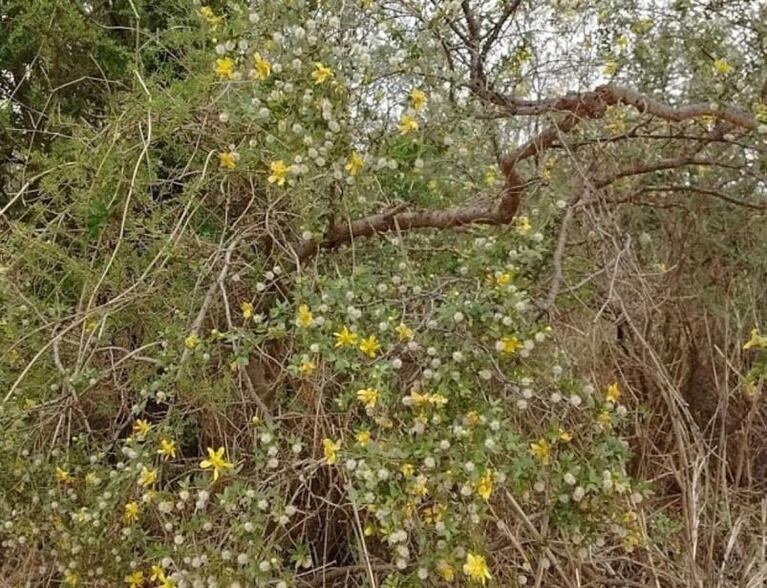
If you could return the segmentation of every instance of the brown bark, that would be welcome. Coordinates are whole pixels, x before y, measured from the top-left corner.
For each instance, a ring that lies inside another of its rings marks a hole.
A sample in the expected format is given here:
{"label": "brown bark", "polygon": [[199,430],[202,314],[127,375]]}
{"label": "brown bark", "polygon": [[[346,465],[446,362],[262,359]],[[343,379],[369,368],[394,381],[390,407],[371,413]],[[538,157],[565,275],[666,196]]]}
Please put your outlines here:
{"label": "brown bark", "polygon": [[332,249],[361,237],[368,237],[392,231],[406,231],[423,228],[448,229],[473,224],[498,225],[511,223],[518,209],[524,184],[512,166],[509,170],[504,169],[505,183],[500,199],[488,205],[481,205],[432,210],[402,211],[375,214],[345,223],[338,222],[320,239],[303,240],[295,250],[299,260],[306,260],[322,249]]}
{"label": "brown bark", "polygon": [[[504,188],[498,201],[485,206],[470,206],[433,210],[402,211],[398,209],[344,222],[336,222],[322,238],[303,240],[296,249],[298,260],[304,261],[323,249],[331,249],[350,242],[359,237],[368,237],[392,231],[406,231],[423,228],[446,229],[473,224],[499,225],[511,223],[518,209],[525,184],[515,168],[518,163],[543,152],[582,121],[603,118],[608,106],[622,104],[636,108],[639,112],[677,123],[703,116],[711,116],[746,130],[756,129],[757,123],[753,114],[736,108],[705,103],[697,103],[681,106],[672,106],[629,88],[610,84],[599,86],[593,91],[582,93],[570,93],[560,97],[537,101],[520,100],[502,95],[488,87],[485,79],[478,45],[475,41],[472,45],[473,60],[470,87],[480,100],[503,108],[507,115],[537,115],[560,112],[565,115],[543,131],[502,158],[500,164],[505,180]],[[705,163],[694,158],[688,157],[641,164],[595,182],[595,188],[603,187],[624,176]],[[470,20],[469,36],[476,40],[476,24]]]}

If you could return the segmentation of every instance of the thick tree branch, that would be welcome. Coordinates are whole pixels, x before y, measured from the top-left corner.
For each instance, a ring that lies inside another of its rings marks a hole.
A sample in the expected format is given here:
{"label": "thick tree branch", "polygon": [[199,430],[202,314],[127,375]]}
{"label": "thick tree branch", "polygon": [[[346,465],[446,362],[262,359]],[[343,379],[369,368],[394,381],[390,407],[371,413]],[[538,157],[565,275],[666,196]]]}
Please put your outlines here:
{"label": "thick tree branch", "polygon": [[[510,223],[517,211],[525,185],[515,169],[518,162],[541,153],[553,145],[561,135],[570,131],[581,121],[603,117],[608,106],[619,104],[632,106],[644,114],[649,114],[668,121],[679,122],[706,115],[715,117],[745,129],[756,128],[756,120],[750,113],[734,108],[701,103],[674,107],[628,88],[607,84],[585,93],[571,93],[561,97],[542,101],[521,101],[501,95],[487,87],[482,66],[482,56],[479,50],[479,25],[464,1],[464,9],[470,36],[469,43],[472,55],[471,88],[479,98],[503,107],[510,114],[538,115],[549,112],[564,112],[565,116],[501,159],[501,166],[505,179],[504,189],[498,201],[486,206],[469,206],[435,210],[402,211],[398,209],[342,223],[336,222],[322,238],[303,240],[296,249],[297,259],[304,261],[323,249],[331,249],[353,241],[356,237],[367,237],[392,231],[406,231],[424,228],[447,229],[473,224],[500,225]],[[595,188],[602,188],[624,177],[692,165],[712,165],[716,162],[693,157],[680,157],[634,166],[597,180],[593,184]]]}
{"label": "thick tree branch", "polygon": [[757,124],[755,116],[749,112],[732,107],[706,103],[696,103],[678,107],[671,106],[626,87],[611,85],[597,87],[596,92],[602,95],[607,104],[616,104],[620,103],[634,107],[642,113],[650,114],[667,121],[680,122],[704,116],[711,116],[728,122],[738,127],[750,130],[756,128]]}
{"label": "thick tree branch", "polygon": [[598,86],[594,91],[579,93],[570,93],[560,97],[541,100],[523,100],[501,94],[486,88],[480,90],[472,85],[472,89],[479,98],[502,108],[507,115],[516,115],[535,116],[552,112],[568,112],[573,113],[587,105],[602,102],[605,106],[623,104],[636,108],[640,113],[652,115],[671,122],[681,122],[704,116],[711,116],[728,122],[737,127],[750,130],[756,128],[757,122],[753,114],[738,108],[707,103],[695,103],[676,107],[626,87],[610,84]]}
{"label": "thick tree branch", "polygon": [[568,132],[583,120],[601,118],[605,114],[606,104],[597,93],[581,96],[571,95],[562,99],[560,104],[561,110],[569,113],[558,122],[554,123],[532,139],[520,146],[504,158],[506,168],[513,167],[518,162],[541,153],[550,147],[563,134]]}
{"label": "thick tree branch", "polygon": [[525,186],[520,178],[512,168],[506,175],[506,182],[499,200],[488,205],[467,206],[433,210],[401,211],[396,210],[372,215],[344,223],[339,221],[320,239],[304,239],[295,250],[298,258],[303,261],[313,256],[321,249],[332,249],[350,242],[359,237],[368,237],[392,231],[406,231],[425,228],[446,229],[474,224],[501,225],[511,223],[518,209],[520,198]]}
{"label": "thick tree branch", "polygon": [[479,91],[487,87],[487,82],[484,67],[484,56],[481,52],[480,48],[481,42],[481,36],[480,25],[471,9],[469,0],[462,0],[462,6],[469,36],[467,45],[470,53],[470,75],[471,85]]}

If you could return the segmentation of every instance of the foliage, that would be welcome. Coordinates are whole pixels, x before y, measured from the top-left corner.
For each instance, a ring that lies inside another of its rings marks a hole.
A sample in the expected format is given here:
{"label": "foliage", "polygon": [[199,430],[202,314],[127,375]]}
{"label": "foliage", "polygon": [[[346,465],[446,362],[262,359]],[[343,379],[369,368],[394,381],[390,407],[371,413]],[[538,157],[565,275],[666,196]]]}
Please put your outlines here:
{"label": "foliage", "polygon": [[[732,18],[702,3],[549,2],[304,1],[188,5],[177,1],[78,4],[34,0],[0,7],[6,162],[0,208],[0,361],[2,449],[0,453],[0,563],[16,583],[85,586],[539,585],[614,584],[623,579],[686,587],[712,574],[722,586],[749,582],[760,548],[728,530],[733,518],[750,538],[760,526],[751,466],[713,465],[712,454],[731,452],[732,425],[708,432],[717,414],[696,398],[709,389],[743,418],[742,439],[757,436],[765,368],[763,260],[764,162],[767,108],[761,90],[764,5],[738,1]],[[712,365],[716,385],[701,384],[702,364]],[[707,521],[707,550],[697,549],[702,517]],[[740,563],[723,572],[736,542]]]}

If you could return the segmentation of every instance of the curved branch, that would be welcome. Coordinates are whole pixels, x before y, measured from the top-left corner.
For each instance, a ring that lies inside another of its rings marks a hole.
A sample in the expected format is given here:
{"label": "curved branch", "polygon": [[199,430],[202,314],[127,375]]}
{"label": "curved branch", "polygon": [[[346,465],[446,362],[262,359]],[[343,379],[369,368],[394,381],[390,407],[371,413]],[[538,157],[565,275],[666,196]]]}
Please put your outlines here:
{"label": "curved branch", "polygon": [[306,239],[299,244],[296,250],[297,257],[303,261],[313,256],[321,249],[332,249],[350,242],[359,237],[368,237],[392,231],[401,232],[424,228],[443,229],[454,228],[473,224],[496,225],[508,224],[512,221],[518,209],[522,192],[526,186],[514,170],[510,169],[506,174],[506,182],[499,200],[489,205],[480,205],[431,210],[403,211],[397,210],[371,215],[344,223],[339,221],[320,239]]}
{"label": "curved branch", "polygon": [[703,116],[713,116],[719,119],[724,120],[738,127],[750,130],[756,128],[757,124],[755,116],[748,112],[734,107],[724,106],[708,103],[695,103],[678,107],[674,107],[629,88],[609,84],[597,87],[596,92],[601,94],[609,105],[620,103],[634,107],[642,113],[647,113],[672,122],[680,122]]}
{"label": "curved branch", "polygon": [[[599,86],[595,91],[581,94],[571,93],[559,98],[541,101],[519,101],[505,97],[487,88],[482,79],[479,69],[480,79],[476,77],[477,71],[473,72],[472,89],[480,97],[495,103],[499,101],[509,110],[509,114],[538,114],[557,111],[567,113],[563,119],[554,123],[539,134],[501,159],[501,168],[505,178],[505,187],[498,202],[487,206],[471,206],[432,210],[403,211],[397,209],[333,225],[322,238],[303,240],[296,249],[297,258],[302,261],[315,255],[320,249],[331,249],[350,242],[359,237],[367,237],[392,231],[406,231],[424,228],[447,229],[473,224],[500,225],[510,223],[516,214],[525,184],[515,170],[516,164],[549,148],[563,133],[567,133],[581,121],[603,117],[608,106],[620,103],[636,107],[640,112],[677,122],[709,114],[743,128],[752,129],[756,127],[756,119],[747,112],[728,107],[721,108],[708,104],[694,104],[681,107],[670,106],[628,88],[612,85]],[[712,161],[691,157],[684,157],[635,166],[594,182],[596,188],[604,187],[623,177],[691,165],[712,164]],[[470,28],[476,36],[476,23],[472,21]]]}
{"label": "curved branch", "polygon": [[758,123],[753,113],[729,106],[721,106],[710,103],[694,103],[676,107],[627,87],[610,84],[606,84],[597,87],[594,91],[579,93],[569,93],[563,96],[541,100],[523,100],[504,95],[488,88],[478,88],[471,84],[472,89],[479,98],[503,109],[507,115],[535,116],[552,112],[568,112],[573,113],[587,105],[601,102],[606,106],[620,104],[635,107],[641,114],[649,114],[670,122],[681,122],[704,116],[711,116],[729,122],[735,126],[749,130],[755,129]]}

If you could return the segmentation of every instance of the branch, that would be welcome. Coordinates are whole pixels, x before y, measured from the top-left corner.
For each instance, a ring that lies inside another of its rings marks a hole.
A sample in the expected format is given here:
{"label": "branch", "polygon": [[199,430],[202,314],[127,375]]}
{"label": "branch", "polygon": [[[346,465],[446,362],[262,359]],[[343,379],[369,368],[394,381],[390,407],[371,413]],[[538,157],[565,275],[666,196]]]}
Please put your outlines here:
{"label": "branch", "polygon": [[506,182],[499,200],[488,205],[481,205],[432,210],[404,211],[396,210],[372,215],[345,223],[341,222],[337,223],[320,239],[315,238],[304,240],[297,246],[296,253],[299,259],[303,261],[313,256],[321,249],[332,249],[350,242],[359,237],[368,237],[392,231],[402,232],[421,228],[449,229],[473,224],[496,225],[508,224],[513,220],[518,208],[522,192],[526,186],[513,168],[505,171]]}
{"label": "branch", "polygon": [[479,98],[500,107],[509,115],[517,115],[534,116],[552,112],[568,112],[573,113],[587,105],[601,102],[605,106],[620,104],[635,107],[641,114],[649,114],[670,122],[680,122],[704,116],[711,116],[728,122],[737,127],[752,130],[757,127],[757,121],[751,113],[734,107],[720,106],[710,103],[696,103],[675,107],[629,88],[610,84],[598,86],[594,91],[579,93],[569,93],[564,96],[541,100],[522,100],[501,94],[486,88],[477,88],[470,84],[472,89]]}
{"label": "branch", "polygon": [[634,166],[626,168],[603,178],[595,180],[593,184],[595,188],[599,189],[611,184],[622,178],[665,170],[694,165],[720,165],[718,162],[706,159],[691,157],[681,157],[679,158],[662,159],[654,162],[638,164]]}
{"label": "branch", "polygon": [[503,28],[516,11],[521,3],[521,0],[514,0],[507,3],[503,13],[485,38],[481,52],[481,56],[484,61],[501,32]]}
{"label": "branch", "polygon": [[767,204],[761,205],[737,199],[727,195],[718,190],[693,186],[683,185],[658,185],[643,187],[630,195],[625,201],[630,201],[644,193],[661,192],[691,192],[703,195],[710,196],[723,200],[731,204],[763,212],[767,210]]}
{"label": "branch", "polygon": [[570,95],[561,99],[559,104],[562,111],[570,112],[560,121],[554,123],[532,139],[519,147],[504,158],[505,166],[512,167],[522,160],[536,155],[549,148],[562,134],[570,131],[581,121],[590,119],[601,118],[606,110],[606,105],[598,94],[592,93],[584,96]]}
{"label": "branch", "polygon": [[[501,166],[505,179],[504,189],[498,202],[487,206],[470,206],[436,210],[401,211],[397,210],[368,216],[360,219],[334,224],[322,238],[303,240],[295,250],[300,261],[313,257],[320,249],[331,249],[350,242],[359,237],[367,237],[392,231],[405,231],[424,228],[446,229],[475,224],[498,225],[510,223],[517,211],[525,184],[515,170],[516,164],[549,148],[563,133],[567,133],[581,121],[603,117],[608,106],[620,103],[632,106],[641,111],[668,120],[677,122],[705,115],[711,115],[746,129],[756,128],[756,121],[749,113],[728,107],[720,108],[707,104],[696,104],[675,108],[627,88],[611,85],[600,86],[594,91],[581,94],[571,93],[555,99],[539,101],[521,101],[503,96],[487,88],[483,80],[481,61],[476,58],[476,40],[472,48],[475,56],[471,87],[475,94],[492,102],[499,100],[506,106],[510,114],[538,114],[557,111],[567,113],[563,119],[554,123],[535,137],[502,158]],[[717,162],[690,157],[683,157],[634,166],[594,182],[596,188],[604,187],[623,177],[691,165],[713,165]],[[469,22],[470,33],[476,39],[478,26],[470,11],[466,15]]]}
{"label": "branch", "polygon": [[480,52],[481,36],[479,24],[471,9],[469,0],[463,0],[461,4],[468,30],[469,36],[467,45],[471,56],[470,67],[470,84],[480,92],[487,87],[487,83],[486,76],[484,72],[484,54]]}
{"label": "branch", "polygon": [[[600,86],[593,92],[571,93],[558,98],[539,101],[520,101],[497,93],[485,84],[478,84],[472,75],[470,87],[477,96],[492,103],[501,105],[511,114],[540,114],[548,112],[567,112],[562,120],[555,122],[534,138],[519,147],[503,158],[502,168],[506,174],[520,161],[537,155],[552,146],[564,133],[569,133],[580,121],[602,118],[609,106],[621,103],[635,107],[642,113],[650,114],[669,121],[678,122],[706,115],[714,116],[735,126],[747,129],[755,129],[757,124],[755,117],[748,112],[733,108],[701,103],[678,107],[668,105],[628,88],[608,84]],[[605,179],[601,185],[597,183],[596,187],[602,187],[621,177],[687,165],[712,164],[689,158],[677,160],[665,160],[646,168],[637,168]]]}
{"label": "branch", "polygon": [[601,93],[608,104],[622,103],[634,107],[642,113],[651,114],[668,121],[679,122],[704,116],[713,116],[739,127],[750,130],[755,129],[757,125],[757,121],[751,113],[732,107],[726,106],[720,107],[716,104],[706,103],[696,103],[678,107],[674,107],[659,101],[626,87],[608,85],[597,87],[596,92]]}

